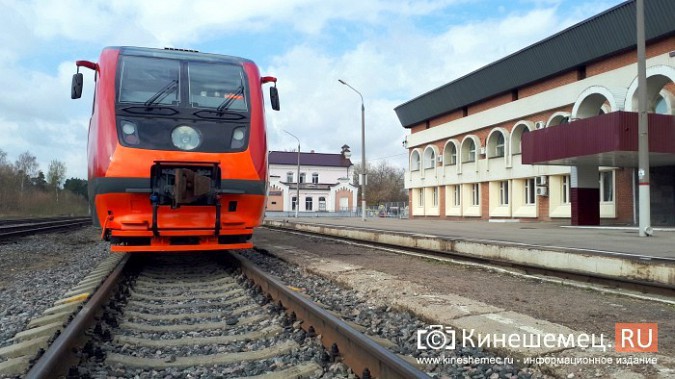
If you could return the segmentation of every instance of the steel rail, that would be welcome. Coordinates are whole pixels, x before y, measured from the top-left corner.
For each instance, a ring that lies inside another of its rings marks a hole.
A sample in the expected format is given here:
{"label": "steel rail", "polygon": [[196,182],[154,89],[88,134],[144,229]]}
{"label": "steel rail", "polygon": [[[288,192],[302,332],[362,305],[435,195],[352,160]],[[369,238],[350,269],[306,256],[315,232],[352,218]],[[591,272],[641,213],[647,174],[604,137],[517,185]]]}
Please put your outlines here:
{"label": "steel rail", "polygon": [[419,370],[409,363],[372,340],[332,314],[288,288],[284,283],[261,270],[247,259],[239,255],[232,256],[238,262],[244,274],[255,283],[261,287],[262,291],[272,296],[275,301],[281,303],[288,313],[294,312],[298,320],[303,320],[302,327],[307,331],[311,325],[316,333],[322,336],[322,344],[330,351],[334,343],[337,347],[344,362],[356,373],[360,376],[367,369],[373,377],[386,378],[400,378],[404,379],[417,378],[430,378],[427,374]]}
{"label": "steel rail", "polygon": [[57,377],[57,373],[64,373],[67,368],[62,366],[68,362],[67,358],[72,347],[76,345],[78,338],[82,337],[86,329],[90,326],[95,315],[107,300],[118,281],[131,255],[126,255],[120,260],[115,268],[108,276],[69,324],[65,328],[27,373],[26,378],[33,379],[50,378]]}
{"label": "steel rail", "polygon": [[36,219],[31,222],[27,220],[21,220],[21,223],[9,225],[0,225],[0,239],[5,238],[16,237],[36,233],[54,231],[62,229],[66,229],[84,226],[91,223],[91,219],[87,217],[82,217],[78,218],[74,218],[55,220],[45,221]]}
{"label": "steel rail", "polygon": [[54,217],[45,217],[23,218],[0,218],[0,226],[5,225],[14,225],[32,223],[46,222],[57,221],[78,220],[76,219],[90,218],[87,216],[58,216]]}

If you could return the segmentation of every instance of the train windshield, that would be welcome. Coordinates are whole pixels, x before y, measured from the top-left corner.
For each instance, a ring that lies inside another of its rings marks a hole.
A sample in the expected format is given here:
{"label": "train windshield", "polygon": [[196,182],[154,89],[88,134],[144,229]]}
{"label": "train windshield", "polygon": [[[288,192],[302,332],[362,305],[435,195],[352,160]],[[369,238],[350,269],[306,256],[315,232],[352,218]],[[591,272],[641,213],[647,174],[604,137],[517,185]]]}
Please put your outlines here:
{"label": "train windshield", "polygon": [[242,68],[236,65],[210,61],[189,61],[152,57],[130,56],[123,56],[120,63],[121,67],[119,81],[118,103],[143,104],[147,107],[158,105],[196,108],[212,113],[238,112],[243,113],[248,111],[246,82]]}
{"label": "train windshield", "polygon": [[245,94],[245,88],[243,74],[241,68],[237,66],[217,63],[197,62],[188,62],[188,68],[190,105],[195,108],[205,108],[214,109],[218,111],[233,111],[244,112],[248,110]]}
{"label": "train windshield", "polygon": [[149,106],[157,104],[164,105],[173,105],[178,104],[180,91],[180,62],[175,60],[161,59],[131,56],[127,56],[122,58],[120,81],[118,99],[119,103],[142,103]]}

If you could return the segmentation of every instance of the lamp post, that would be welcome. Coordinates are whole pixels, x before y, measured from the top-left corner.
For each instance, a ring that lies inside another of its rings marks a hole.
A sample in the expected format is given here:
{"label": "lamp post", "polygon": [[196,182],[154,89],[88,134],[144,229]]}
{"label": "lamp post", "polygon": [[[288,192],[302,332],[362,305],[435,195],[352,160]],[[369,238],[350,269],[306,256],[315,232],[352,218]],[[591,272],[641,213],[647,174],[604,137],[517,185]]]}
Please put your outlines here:
{"label": "lamp post", "polygon": [[350,85],[341,79],[337,79],[341,84],[345,85],[351,89],[359,95],[361,100],[361,116],[362,138],[362,170],[363,172],[360,176],[361,185],[362,213],[362,220],[366,222],[366,167],[365,138],[365,109],[363,97],[361,93]]}
{"label": "lamp post", "polygon": [[299,182],[300,176],[300,142],[299,138],[287,131],[285,129],[284,132],[288,134],[294,138],[298,141],[297,162],[297,169],[296,186],[297,190],[296,197],[295,214],[295,218],[298,218],[298,213],[300,201],[300,180]]}
{"label": "lamp post", "polygon": [[652,235],[653,231],[651,227],[650,192],[650,174],[649,151],[647,102],[647,92],[645,46],[644,0],[636,0],[636,20],[637,38],[638,96],[638,169],[639,195],[638,199],[639,205],[639,236],[644,237]]}

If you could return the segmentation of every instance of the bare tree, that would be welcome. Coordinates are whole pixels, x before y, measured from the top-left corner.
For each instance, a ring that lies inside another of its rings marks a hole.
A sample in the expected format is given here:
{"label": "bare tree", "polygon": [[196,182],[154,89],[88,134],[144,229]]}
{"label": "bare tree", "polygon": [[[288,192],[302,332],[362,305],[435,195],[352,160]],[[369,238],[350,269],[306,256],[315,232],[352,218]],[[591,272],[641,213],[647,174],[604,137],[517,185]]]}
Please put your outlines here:
{"label": "bare tree", "polygon": [[38,168],[37,158],[29,152],[27,151],[21,154],[20,154],[15,163],[15,167],[18,174],[21,176],[20,185],[21,192],[25,191],[24,190],[24,184],[26,181],[26,179],[31,180],[29,179],[37,174]]}
{"label": "bare tree", "polygon": [[14,169],[11,164],[7,160],[7,153],[1,149],[0,150],[0,178],[3,182],[7,180],[8,180],[8,176],[12,175],[14,170]]}
{"label": "bare tree", "polygon": [[61,184],[65,178],[66,171],[66,167],[64,163],[58,160],[52,160],[49,166],[47,176],[47,183],[54,188],[56,195],[56,202],[58,203],[59,199],[58,195],[58,191]]}
{"label": "bare tree", "polygon": [[[404,188],[404,169],[391,166],[384,160],[382,160],[375,166],[368,164],[366,172],[368,176],[367,183],[367,201],[369,205],[378,205],[390,202],[407,202],[407,192]],[[361,168],[358,164],[355,172],[361,173]]]}

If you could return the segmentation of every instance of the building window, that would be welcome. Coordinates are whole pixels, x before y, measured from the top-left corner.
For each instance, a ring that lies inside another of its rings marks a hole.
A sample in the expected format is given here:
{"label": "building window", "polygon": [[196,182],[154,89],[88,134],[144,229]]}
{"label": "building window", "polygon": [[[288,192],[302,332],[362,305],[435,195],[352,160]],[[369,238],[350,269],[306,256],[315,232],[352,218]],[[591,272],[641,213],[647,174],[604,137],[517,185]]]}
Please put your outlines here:
{"label": "building window", "polygon": [[306,181],[306,174],[304,173],[302,173],[300,174],[299,183],[305,183]]}
{"label": "building window", "polygon": [[600,174],[600,186],[601,202],[612,202],[614,199],[614,171],[601,171]]}
{"label": "building window", "polygon": [[508,205],[509,203],[509,182],[507,181],[500,181],[500,205]]}
{"label": "building window", "polygon": [[420,188],[418,194],[418,205],[419,207],[423,207],[424,205],[424,189],[422,188]]}
{"label": "building window", "polygon": [[496,144],[495,149],[495,157],[503,157],[504,155],[504,146],[505,142],[504,135],[500,132],[498,132]]}
{"label": "building window", "polygon": [[295,210],[296,209],[297,197],[293,196],[295,197],[292,197],[291,202],[291,210]]}
{"label": "building window", "polygon": [[418,151],[413,151],[411,157],[411,171],[418,171],[420,168],[420,155]]}
{"label": "building window", "polygon": [[570,202],[570,175],[566,175],[562,177],[561,199],[561,203],[565,204],[569,204]]}
{"label": "building window", "polygon": [[291,172],[287,172],[286,182],[291,183],[293,182],[293,173]]}
{"label": "building window", "polygon": [[535,204],[536,199],[535,192],[535,178],[525,179],[525,204],[531,205]]}
{"label": "building window", "polygon": [[438,189],[439,188],[436,187],[432,188],[432,205],[433,207],[437,207],[438,205]]}
{"label": "building window", "polygon": [[451,142],[446,145],[444,160],[445,165],[456,165],[457,157],[457,149],[454,143],[452,142]]}
{"label": "building window", "polygon": [[314,184],[318,184],[319,182],[319,174],[317,173],[313,173],[312,176],[312,183]]}
{"label": "building window", "polygon": [[313,198],[311,197],[306,197],[305,202],[305,209],[308,211],[312,211],[313,209]]}
{"label": "building window", "polygon": [[460,206],[461,204],[461,185],[454,185],[454,194],[453,205],[456,206]]}
{"label": "building window", "polygon": [[319,211],[326,211],[326,201],[325,197],[319,197]]}
{"label": "building window", "polygon": [[467,162],[474,162],[476,159],[476,147],[475,143],[473,139],[469,139],[467,142],[466,152],[464,161]]}
{"label": "building window", "polygon": [[480,203],[480,196],[479,183],[476,183],[472,184],[472,205],[474,206],[478,206]]}
{"label": "building window", "polygon": [[435,152],[432,148],[428,148],[425,150],[424,157],[424,168],[427,169],[433,168],[435,167],[435,163],[436,157]]}

